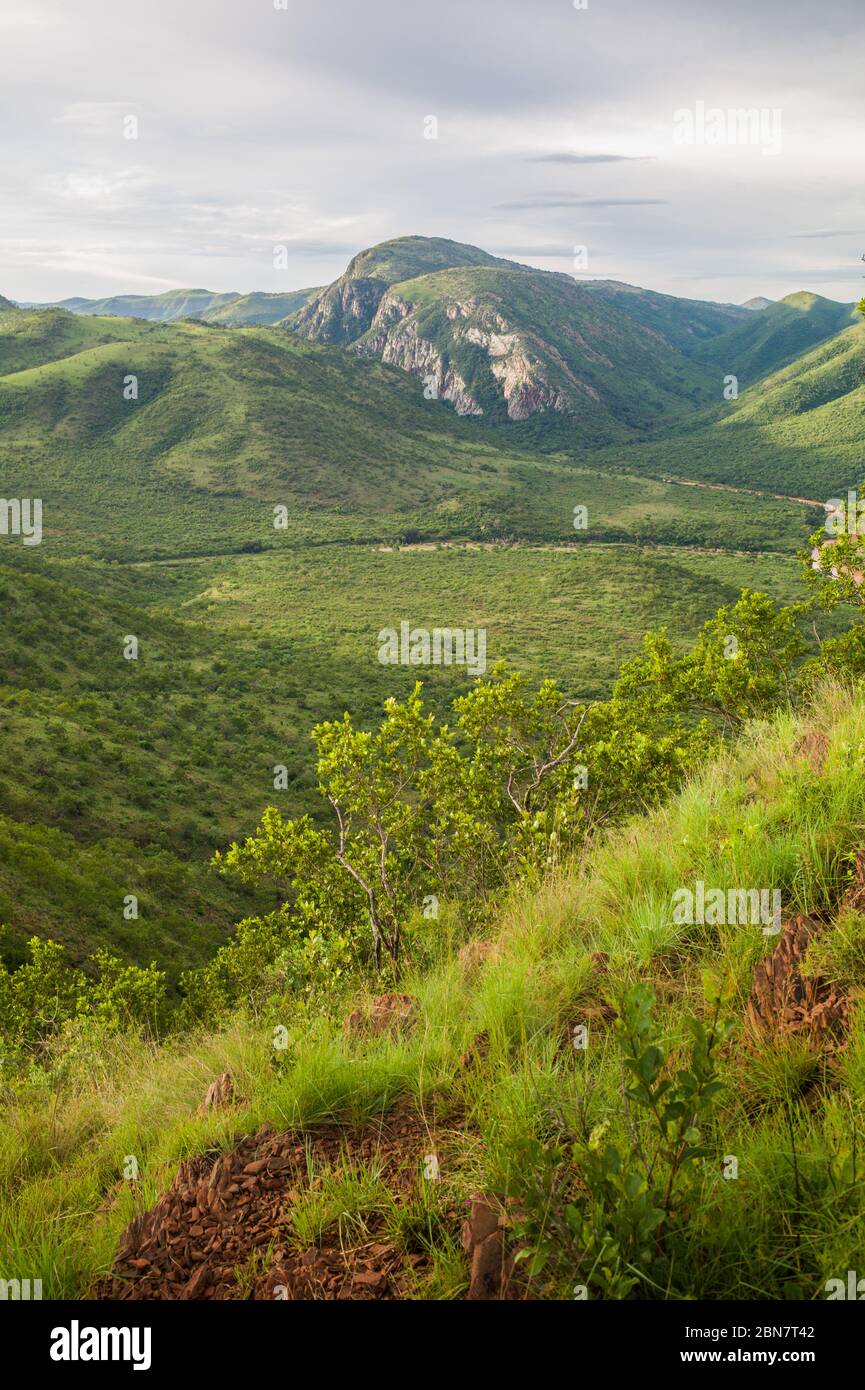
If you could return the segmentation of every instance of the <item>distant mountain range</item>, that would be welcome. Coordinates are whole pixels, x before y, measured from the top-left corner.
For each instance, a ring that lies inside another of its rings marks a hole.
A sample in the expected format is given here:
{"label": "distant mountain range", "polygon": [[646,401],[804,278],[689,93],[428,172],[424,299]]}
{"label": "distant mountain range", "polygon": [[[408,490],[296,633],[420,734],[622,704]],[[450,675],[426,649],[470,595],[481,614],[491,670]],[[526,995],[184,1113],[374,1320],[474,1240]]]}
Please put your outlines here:
{"label": "distant mountain range", "polygon": [[75,297],[49,304],[23,304],[19,307],[36,308],[61,308],[80,315],[118,316],[139,318],[151,321],[170,322],[185,318],[233,326],[274,324],[293,313],[312,296],[318,294],[318,288],[280,293],[253,292],[244,294],[233,292],[218,293],[204,289],[179,289],[156,295],[123,295],[94,299]]}

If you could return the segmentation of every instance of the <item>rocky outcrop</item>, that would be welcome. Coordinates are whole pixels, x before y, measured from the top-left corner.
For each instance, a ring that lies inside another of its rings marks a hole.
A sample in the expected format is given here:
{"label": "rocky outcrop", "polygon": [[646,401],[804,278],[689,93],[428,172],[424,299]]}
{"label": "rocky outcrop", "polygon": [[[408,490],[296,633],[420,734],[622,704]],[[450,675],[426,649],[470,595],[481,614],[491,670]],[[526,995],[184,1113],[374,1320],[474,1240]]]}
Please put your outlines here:
{"label": "rocky outcrop", "polygon": [[799,915],[784,925],[782,936],[773,952],[759,962],[755,970],[752,990],[746,1007],[745,1018],[746,1033],[753,1045],[762,1040],[794,1036],[806,1039],[810,1046],[833,1045],[843,1037],[849,1021],[850,1001],[819,974],[806,975],[802,968],[809,945],[824,928],[816,919]]}
{"label": "rocky outcrop", "polygon": [[346,1017],[343,1024],[344,1034],[349,1037],[379,1036],[383,1034],[398,1032],[412,1021],[416,1012],[417,1001],[411,995],[399,993],[387,993],[364,1002]]}
{"label": "rocky outcrop", "polygon": [[370,331],[355,349],[360,355],[377,358],[387,364],[394,365],[422,379],[434,378],[435,398],[449,402],[459,415],[483,415],[482,408],[472,395],[463,379],[431,342],[420,336],[413,315],[413,307],[395,295],[389,294],[381,302]]}
{"label": "rocky outcrop", "polygon": [[[476,298],[452,300],[444,305],[450,348],[465,343],[481,348],[487,354],[489,374],[505,401],[509,419],[522,420],[539,411],[550,410],[565,414],[573,412],[573,403],[566,392],[545,377],[544,353],[553,358],[556,367],[573,386],[598,401],[598,393],[573,374],[559,354],[545,344],[532,345],[529,335],[519,333],[495,307]],[[459,415],[483,415],[482,404],[450,361],[450,354],[422,335],[417,324],[417,306],[393,290],[382,297],[368,334],[356,345],[356,351],[400,368],[418,377],[435,379],[436,398],[450,403]]]}
{"label": "rocky outcrop", "polygon": [[396,1202],[406,1208],[417,1200],[419,1159],[437,1144],[427,1118],[397,1109],[359,1135],[331,1124],[311,1133],[276,1131],[266,1124],[229,1151],[193,1158],[181,1163],[173,1183],[152,1208],[139,1214],[124,1231],[111,1274],[93,1291],[102,1299],[141,1300],[332,1299],[347,1300],[408,1298],[416,1275],[432,1263],[428,1254],[407,1254],[390,1239],[384,1224],[376,1239],[361,1231],[353,1243],[333,1229],[322,1233],[320,1244],[303,1249],[294,1238],[293,1210],[308,1197],[322,1174],[340,1175],[348,1164],[380,1172]]}
{"label": "rocky outcrop", "polygon": [[336,344],[350,344],[363,335],[370,326],[387,287],[384,282],[374,279],[343,277],[298,312],[293,324],[294,330],[300,335],[320,342]]}

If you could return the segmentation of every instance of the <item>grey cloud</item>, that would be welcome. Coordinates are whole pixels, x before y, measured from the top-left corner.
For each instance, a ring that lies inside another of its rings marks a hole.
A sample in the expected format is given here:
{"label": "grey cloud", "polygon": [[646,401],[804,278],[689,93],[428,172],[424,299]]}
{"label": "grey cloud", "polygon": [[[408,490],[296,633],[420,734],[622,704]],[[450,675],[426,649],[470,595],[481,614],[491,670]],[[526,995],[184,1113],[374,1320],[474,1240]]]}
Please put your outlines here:
{"label": "grey cloud", "polygon": [[623,162],[638,162],[648,160],[654,157],[649,155],[631,156],[616,154],[578,154],[564,152],[525,156],[528,163],[549,164],[576,165],[590,165]]}
{"label": "grey cloud", "polygon": [[664,205],[668,200],[663,199],[637,198],[588,198],[576,196],[569,196],[554,198],[541,196],[496,204],[499,209],[508,211],[558,209],[562,208]]}
{"label": "grey cloud", "polygon": [[854,236],[862,234],[848,229],[828,229],[826,230],[820,230],[796,232],[790,234],[791,237],[797,239],[815,239],[832,238],[842,236]]}
{"label": "grey cloud", "polygon": [[[150,289],[154,283],[278,289],[332,280],[355,250],[411,231],[501,247],[545,266],[602,226],[604,258],[591,246],[592,265],[613,265],[628,282],[712,298],[713,284],[746,299],[778,275],[800,277],[796,289],[838,273],[820,240],[856,224],[861,214],[857,158],[865,107],[860,71],[865,21],[861,0],[728,0],[723,7],[694,6],[693,0],[598,0],[579,12],[566,0],[438,0],[434,8],[384,0],[362,7],[348,0],[274,10],[271,0],[77,0],[5,0],[0,18],[4,76],[0,89],[0,293],[25,301]],[[748,105],[783,107],[785,150],[775,162],[749,152],[674,151],[671,113],[699,99],[726,108]],[[802,231],[803,209],[813,206],[816,187],[827,232]],[[122,139],[122,116],[140,115],[140,140]],[[273,269],[272,245],[290,246],[288,270]],[[423,140],[423,118],[438,116],[439,140]],[[573,173],[580,189],[543,187],[550,174],[563,185]],[[845,300],[860,291],[859,265],[854,264]],[[616,215],[616,207],[653,212]]]}

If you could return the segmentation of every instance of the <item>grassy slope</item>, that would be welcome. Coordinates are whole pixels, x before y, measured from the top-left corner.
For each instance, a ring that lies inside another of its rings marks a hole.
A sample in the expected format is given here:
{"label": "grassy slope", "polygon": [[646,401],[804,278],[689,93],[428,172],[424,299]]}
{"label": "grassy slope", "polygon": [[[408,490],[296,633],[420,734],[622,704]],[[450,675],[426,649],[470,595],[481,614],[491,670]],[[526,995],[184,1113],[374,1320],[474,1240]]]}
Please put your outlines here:
{"label": "grassy slope", "polygon": [[[853,851],[861,846],[865,770],[849,753],[865,740],[865,705],[830,689],[805,725],[785,717],[751,732],[741,747],[696,778],[669,806],[614,833],[580,867],[561,874],[540,892],[514,896],[497,923],[502,958],[466,980],[455,959],[460,927],[446,918],[412,939],[414,961],[400,985],[419,1000],[419,1023],[404,1040],[374,1040],[348,1049],[338,1023],[348,1001],[336,1001],[332,1018],[308,1019],[286,999],[275,1016],[156,1050],[132,1043],[84,1058],[68,1078],[60,1107],[52,1097],[11,1108],[0,1135],[0,1251],[7,1276],[42,1276],[46,1298],[80,1294],[107,1268],[124,1224],[164,1189],[182,1156],[225,1147],[266,1120],[277,1127],[311,1126],[335,1116],[357,1124],[406,1096],[426,1114],[463,1115],[463,1124],[443,1162],[442,1205],[458,1208],[473,1190],[522,1191],[516,1145],[527,1136],[547,1137],[553,1115],[571,1123],[588,1084],[591,1123],[611,1122],[610,1138],[619,1140],[621,1067],[603,1024],[597,1022],[598,976],[592,974],[591,952],[606,951],[615,979],[653,981],[666,1037],[682,1043],[684,1013],[701,1009],[701,970],[731,972],[737,985],[730,1013],[740,1019],[756,962],[772,943],[755,927],[673,927],[669,908],[674,888],[700,877],[708,884],[767,884],[782,890],[785,913],[820,911],[832,920]],[[841,1202],[828,1179],[829,1166],[862,1122],[865,1105],[865,1038],[860,1009],[833,1080],[807,1105],[802,1089],[820,1075],[800,1054],[769,1044],[755,1057],[735,1038],[722,1057],[723,1094],[718,1125],[704,1139],[716,1153],[738,1156],[739,1180],[725,1182],[707,1161],[694,1213],[687,1265],[677,1270],[672,1295],[708,1298],[822,1298],[825,1280],[857,1266],[865,1204],[861,1183]],[[456,1297],[465,1289],[465,1266],[452,1255],[458,1231],[442,1231],[429,1296]],[[200,1119],[193,1114],[211,1078],[228,1067],[246,1105]],[[858,941],[839,982],[847,989],[865,986],[865,928],[829,928],[829,952],[846,930]],[[827,732],[831,751],[818,775],[795,752],[805,727]],[[569,1024],[590,1017],[589,1048],[577,1057],[560,1043]],[[460,1054],[483,1031],[490,1050],[470,1072],[459,1066]],[[270,1030],[277,1019],[289,1028],[289,1048],[275,1064]],[[118,1181],[127,1154],[138,1158],[142,1180],[135,1191]],[[546,1290],[547,1296],[571,1297],[565,1286]]]}
{"label": "grassy slope", "polygon": [[744,320],[749,312],[741,306],[686,299],[647,290],[618,281],[586,281],[585,288],[591,297],[612,304],[637,322],[663,337],[687,355],[695,354],[700,347]]}
{"label": "grassy slope", "polygon": [[749,388],[705,418],[697,417],[679,437],[595,453],[594,462],[663,477],[677,476],[702,479],[820,500],[839,495],[861,481],[865,423],[865,323],[859,321]]}
{"label": "grassy slope", "polygon": [[797,292],[763,309],[700,346],[695,355],[700,360],[738,376],[741,386],[745,387],[803,355],[822,342],[844,331],[858,318],[854,304],[843,304],[809,292]]}

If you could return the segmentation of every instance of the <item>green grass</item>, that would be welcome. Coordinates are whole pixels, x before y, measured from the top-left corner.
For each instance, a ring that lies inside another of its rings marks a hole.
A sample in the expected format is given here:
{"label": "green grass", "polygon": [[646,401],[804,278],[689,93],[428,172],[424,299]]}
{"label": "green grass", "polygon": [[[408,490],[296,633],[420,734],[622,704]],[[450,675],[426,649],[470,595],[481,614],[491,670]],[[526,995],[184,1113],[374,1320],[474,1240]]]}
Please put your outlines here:
{"label": "green grass", "polygon": [[[420,953],[429,964],[408,973],[400,986],[418,998],[419,1022],[404,1039],[371,1039],[347,1049],[338,1020],[348,1001],[335,1001],[332,1016],[298,1016],[291,998],[276,1007],[291,1036],[284,1064],[274,1071],[269,1021],[235,1023],[223,1033],[180,1039],[160,1049],[127,1040],[82,1056],[54,1095],[30,1095],[8,1108],[0,1143],[0,1251],[7,1276],[43,1277],[47,1297],[78,1296],[108,1267],[119,1233],[135,1210],[154,1201],[182,1157],[229,1143],[267,1121],[278,1127],[302,1127],[337,1118],[358,1124],[405,1096],[426,1111],[465,1114],[464,1138],[444,1172],[466,1190],[520,1191],[519,1145],[572,1113],[588,1092],[591,1115],[619,1126],[620,1063],[604,1025],[590,1022],[589,1048],[575,1057],[562,1043],[570,1023],[591,1015],[599,986],[590,953],[605,949],[615,981],[654,980],[661,1024],[669,1040],[681,1039],[685,1012],[701,1008],[701,972],[708,966],[736,981],[730,1011],[740,1018],[755,962],[773,944],[752,926],[691,928],[674,936],[661,929],[673,888],[688,881],[769,883],[782,889],[785,911],[833,910],[843,889],[848,855],[862,843],[865,770],[849,751],[865,743],[865,706],[840,691],[827,690],[805,726],[786,715],[754,731],[742,746],[708,769],[666,807],[615,832],[580,865],[504,906],[496,930],[502,955],[469,979],[464,978],[440,923]],[[861,1184],[836,1190],[829,1178],[862,1118],[865,1105],[865,1031],[857,1011],[850,1042],[819,1105],[806,1104],[803,1087],[813,1081],[813,1064],[790,1049],[767,1045],[757,1061],[736,1034],[720,1066],[725,1089],[711,1146],[738,1158],[738,1179],[727,1182],[707,1163],[693,1215],[687,1264],[675,1271],[673,1295],[701,1298],[822,1298],[825,1280],[856,1266],[863,1207]],[[300,1205],[299,1243],[388,1204],[373,1170],[332,1174]],[[228,1068],[246,1107],[201,1118],[193,1113],[213,1074]],[[831,750],[821,775],[794,754],[804,726],[826,730]],[[124,1186],[95,1220],[129,1153],[137,1156],[142,1176],[137,1195]],[[488,1053],[467,1073],[457,1058],[481,1030],[489,1036]],[[658,924],[649,935],[633,930],[635,920]],[[558,1286],[541,1288],[545,1296],[570,1296]]]}

